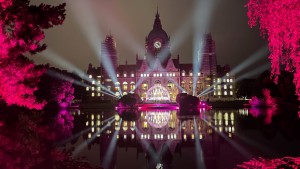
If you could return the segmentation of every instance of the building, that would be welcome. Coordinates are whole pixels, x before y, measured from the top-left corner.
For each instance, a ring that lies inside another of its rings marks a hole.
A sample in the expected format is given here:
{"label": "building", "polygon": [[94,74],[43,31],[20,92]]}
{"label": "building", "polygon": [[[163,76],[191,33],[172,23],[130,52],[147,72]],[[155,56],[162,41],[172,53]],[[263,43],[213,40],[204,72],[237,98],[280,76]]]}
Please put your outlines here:
{"label": "building", "polygon": [[[219,81],[223,79],[217,71],[217,62],[215,48],[215,43],[210,33],[204,35],[204,43],[202,57],[198,59],[201,64],[199,72],[193,74],[193,64],[181,64],[179,55],[174,58],[171,53],[170,46],[170,37],[165,31],[162,26],[159,13],[157,11],[152,29],[146,37],[145,42],[146,53],[144,58],[140,58],[136,55],[136,64],[129,64],[119,65],[116,44],[113,35],[108,35],[102,44],[101,49],[102,61],[100,67],[94,67],[90,64],[87,71],[90,79],[90,85],[85,88],[90,99],[112,99],[111,95],[120,96],[130,93],[135,93],[139,95],[143,101],[152,102],[175,102],[177,94],[182,93],[186,93],[198,96],[202,99],[215,99],[234,98],[234,85],[233,78],[229,78],[229,74],[230,68],[227,74],[229,79],[228,83],[232,83],[227,86],[227,81]],[[109,72],[104,70],[115,70]],[[215,84],[219,82],[221,84]],[[109,60],[112,62],[107,62]]]}

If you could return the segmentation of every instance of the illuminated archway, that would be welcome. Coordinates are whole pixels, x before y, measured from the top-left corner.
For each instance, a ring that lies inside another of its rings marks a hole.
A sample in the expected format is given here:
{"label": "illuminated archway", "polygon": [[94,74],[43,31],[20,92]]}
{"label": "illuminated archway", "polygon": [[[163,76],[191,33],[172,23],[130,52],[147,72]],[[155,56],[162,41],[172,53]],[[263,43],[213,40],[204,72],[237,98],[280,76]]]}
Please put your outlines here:
{"label": "illuminated archway", "polygon": [[151,102],[170,102],[170,98],[169,91],[165,88],[160,85],[154,85],[154,86],[150,88],[147,92],[146,97],[146,101]]}

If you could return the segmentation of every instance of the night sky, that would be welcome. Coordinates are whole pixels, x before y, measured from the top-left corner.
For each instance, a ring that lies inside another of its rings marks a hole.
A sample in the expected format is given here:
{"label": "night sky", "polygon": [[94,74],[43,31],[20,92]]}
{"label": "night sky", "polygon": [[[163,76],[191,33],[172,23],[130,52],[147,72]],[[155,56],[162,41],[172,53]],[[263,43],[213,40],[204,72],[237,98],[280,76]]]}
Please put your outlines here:
{"label": "night sky", "polygon": [[[244,6],[247,0],[216,0],[214,6],[211,10],[204,6],[196,6],[197,0],[83,0],[32,0],[33,4],[45,3],[56,5],[63,2],[67,2],[66,13],[66,19],[63,25],[55,27],[46,31],[46,37],[45,42],[48,46],[48,50],[32,58],[38,63],[45,63],[49,62],[54,66],[72,71],[76,67],[81,70],[86,70],[90,62],[94,65],[99,65],[98,52],[100,48],[100,44],[108,34],[113,35],[117,44],[117,48],[120,64],[124,64],[127,58],[129,64],[135,64],[135,57],[137,53],[142,59],[146,51],[144,50],[145,38],[151,30],[154,20],[157,8],[159,12],[163,28],[170,36],[171,40],[171,51],[174,58],[179,54],[181,63],[191,63],[193,54],[193,39],[195,31],[195,21],[200,21],[206,17],[201,17],[205,12],[200,12],[200,16],[194,14],[195,9],[201,10],[206,9],[211,12],[211,16],[204,29],[212,33],[212,36],[216,43],[217,62],[222,65],[227,64],[234,68],[249,58],[255,53],[267,45],[266,41],[259,36],[259,31],[257,27],[250,29],[247,23],[248,19],[246,14],[247,10]],[[259,61],[255,62],[242,72],[237,72],[238,75],[243,75],[252,71],[268,63],[266,51]],[[66,62],[56,58],[58,57],[63,58]],[[55,53],[56,55],[49,55]]]}

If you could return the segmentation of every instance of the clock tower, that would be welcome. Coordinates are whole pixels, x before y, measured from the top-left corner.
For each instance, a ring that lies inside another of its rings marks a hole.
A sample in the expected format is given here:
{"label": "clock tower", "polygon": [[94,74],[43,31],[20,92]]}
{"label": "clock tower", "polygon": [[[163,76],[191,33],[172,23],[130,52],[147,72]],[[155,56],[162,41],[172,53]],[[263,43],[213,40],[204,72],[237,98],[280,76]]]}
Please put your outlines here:
{"label": "clock tower", "polygon": [[145,44],[146,52],[146,59],[149,67],[150,66],[151,67],[155,61],[155,59],[159,59],[160,62],[163,68],[164,67],[166,66],[168,61],[171,57],[170,48],[170,38],[167,34],[162,28],[162,26],[159,13],[157,11],[154,22],[153,27],[153,28],[150,32],[146,38]]}

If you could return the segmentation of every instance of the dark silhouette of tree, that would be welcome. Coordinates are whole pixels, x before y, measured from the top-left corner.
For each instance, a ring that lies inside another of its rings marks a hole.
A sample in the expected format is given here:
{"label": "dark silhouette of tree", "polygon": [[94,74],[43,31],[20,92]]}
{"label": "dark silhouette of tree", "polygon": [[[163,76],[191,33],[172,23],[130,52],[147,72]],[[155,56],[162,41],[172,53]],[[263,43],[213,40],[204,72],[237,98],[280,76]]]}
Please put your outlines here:
{"label": "dark silhouette of tree", "polygon": [[254,85],[255,81],[254,79],[245,79],[241,80],[241,81],[237,83],[237,94],[236,92],[237,98],[245,97],[249,98],[252,97],[254,89]]}
{"label": "dark silhouette of tree", "polygon": [[43,30],[53,27],[53,26],[62,24],[65,18],[65,3],[57,6],[53,6],[42,4],[38,6],[33,5],[29,5],[29,0],[0,0],[0,45],[1,43],[0,52],[0,99],[7,103],[9,105],[13,105],[13,104],[26,107],[30,109],[40,109],[44,106],[45,102],[37,103],[33,93],[37,90],[37,83],[41,74],[46,71],[40,67],[36,67],[33,62],[25,57],[26,54],[34,54],[45,49],[46,45],[40,42],[45,38]]}

